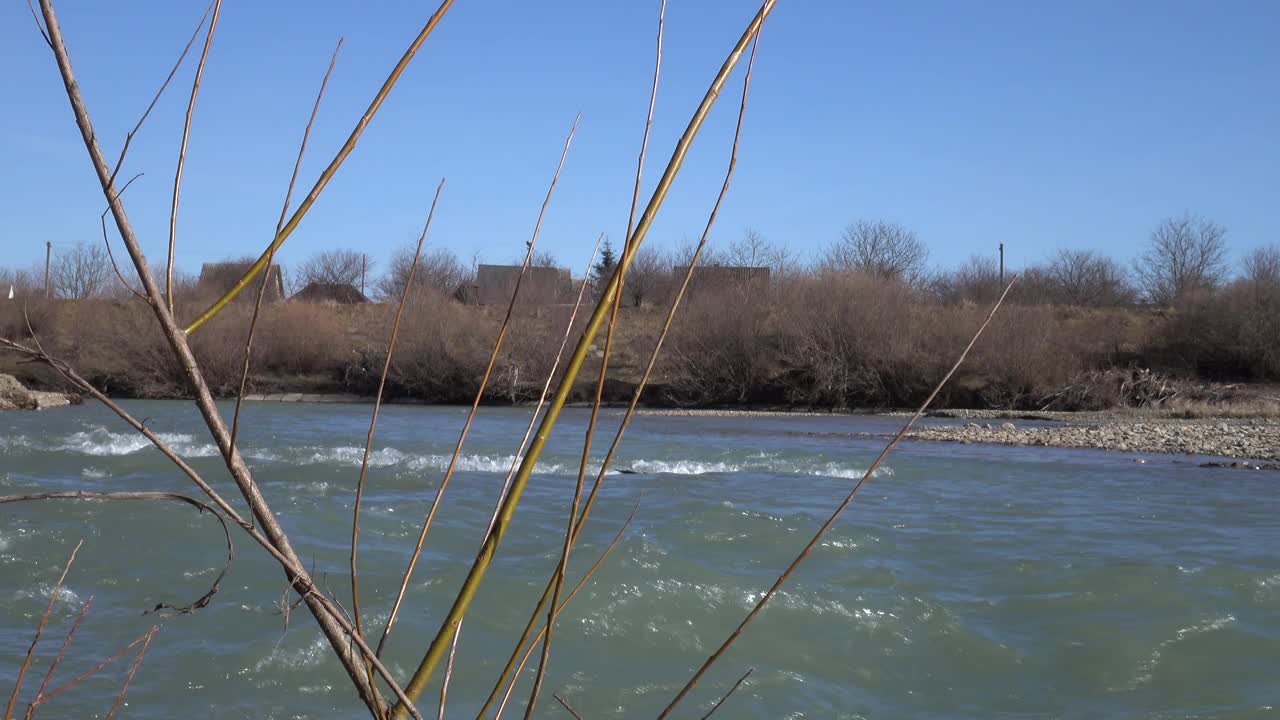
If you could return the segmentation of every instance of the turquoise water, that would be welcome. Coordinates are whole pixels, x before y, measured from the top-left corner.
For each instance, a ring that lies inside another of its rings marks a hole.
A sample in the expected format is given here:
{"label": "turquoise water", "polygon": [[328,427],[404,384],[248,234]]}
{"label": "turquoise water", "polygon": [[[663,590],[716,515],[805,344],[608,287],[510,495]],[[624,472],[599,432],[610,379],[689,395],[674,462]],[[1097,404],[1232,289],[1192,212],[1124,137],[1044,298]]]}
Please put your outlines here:
{"label": "turquoise water", "polygon": [[[699,717],[750,666],[757,670],[716,716],[727,718],[1236,718],[1275,717],[1280,700],[1280,521],[1276,474],[1208,470],[1168,457],[1081,451],[907,442],[896,452],[771,605],[680,708],[679,717]],[[615,466],[636,474],[611,474],[570,567],[575,582],[640,500],[638,516],[614,554],[561,617],[539,717],[569,717],[549,696],[556,691],[586,718],[654,716],[740,619],[872,461],[882,440],[838,434],[889,431],[897,418],[837,417],[641,417],[635,421]],[[61,501],[0,507],[0,693],[5,696],[70,547],[84,539],[22,695],[31,697],[81,603],[94,601],[52,685],[73,677],[152,627],[142,611],[160,602],[186,604],[206,590],[225,555],[215,522],[177,505]],[[235,530],[237,558],[211,606],[192,616],[164,620],[130,689],[121,717],[320,718],[361,717],[361,707],[305,608],[282,617],[283,576],[261,549]],[[252,467],[300,552],[345,605],[352,496],[369,409],[363,406],[247,404],[243,436]],[[566,412],[462,632],[446,715],[473,718],[558,557],[586,412]],[[392,407],[383,411],[362,519],[361,574],[366,621],[379,628],[465,412],[456,408]],[[0,414],[0,495],[47,489],[167,489],[195,493],[195,488],[103,408],[87,406],[38,414]],[[462,579],[527,416],[526,410],[484,408],[444,501],[386,656],[401,677],[414,667]],[[233,488],[189,404],[129,401],[126,406],[169,440],[230,497]],[[127,668],[128,658],[42,706],[39,717],[96,717],[106,713]],[[529,670],[506,715],[519,716],[532,674]],[[606,415],[598,444],[610,436],[619,416]],[[422,706],[434,718],[437,685]]]}

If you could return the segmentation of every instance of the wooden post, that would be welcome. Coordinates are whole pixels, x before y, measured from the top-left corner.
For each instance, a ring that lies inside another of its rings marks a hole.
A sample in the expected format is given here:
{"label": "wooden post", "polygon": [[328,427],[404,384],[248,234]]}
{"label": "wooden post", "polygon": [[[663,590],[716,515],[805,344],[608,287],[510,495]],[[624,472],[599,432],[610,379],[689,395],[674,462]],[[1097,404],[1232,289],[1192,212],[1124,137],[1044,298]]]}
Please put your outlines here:
{"label": "wooden post", "polygon": [[51,249],[52,245],[51,241],[46,241],[46,261],[44,279],[44,285],[46,293],[46,299],[51,297],[50,275],[51,255]]}
{"label": "wooden post", "polygon": [[999,245],[999,270],[1000,284],[1003,286],[1005,282],[1004,252],[1004,244],[1002,241]]}

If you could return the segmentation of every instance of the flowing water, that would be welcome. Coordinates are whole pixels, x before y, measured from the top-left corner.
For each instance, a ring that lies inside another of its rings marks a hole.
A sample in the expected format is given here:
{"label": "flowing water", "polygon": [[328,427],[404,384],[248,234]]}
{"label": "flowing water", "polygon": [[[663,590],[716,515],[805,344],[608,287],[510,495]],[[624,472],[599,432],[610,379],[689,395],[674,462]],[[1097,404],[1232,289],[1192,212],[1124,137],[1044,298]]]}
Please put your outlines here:
{"label": "flowing water", "polygon": [[[756,669],[717,718],[1274,717],[1280,701],[1280,511],[1276,474],[1203,469],[1159,455],[1143,465],[1120,453],[906,442],[900,447],[766,610],[687,699],[676,717],[699,717],[748,667]],[[638,514],[627,534],[559,622],[539,717],[569,717],[549,695],[558,692],[585,718],[653,717],[741,618],[871,462],[883,440],[841,434],[890,431],[900,419],[869,417],[637,417],[613,473],[570,564],[575,582],[639,502]],[[7,693],[59,571],[75,542],[84,539],[25,684],[23,698],[33,695],[80,606],[94,600],[49,688],[70,680],[158,622],[141,612],[161,602],[185,605],[205,592],[226,554],[214,520],[170,503],[54,501],[0,506],[0,695]],[[279,603],[289,600],[280,571],[260,548],[234,528],[237,555],[230,575],[207,609],[164,621],[128,691],[123,718],[336,718],[362,715],[350,685],[304,608],[282,616]],[[242,428],[245,450],[269,500],[319,581],[349,606],[348,554],[352,498],[370,408],[361,406],[250,404]],[[446,708],[450,717],[473,717],[558,557],[587,412],[571,409],[558,427],[463,629]],[[361,524],[360,576],[365,623],[378,630],[466,412],[456,408],[388,407],[380,421]],[[163,457],[98,406],[0,416],[0,494],[72,489],[197,491]],[[527,417],[527,410],[482,408],[388,644],[388,664],[403,677],[414,667],[463,578]],[[189,403],[129,401],[125,404],[230,496],[234,490]],[[40,707],[40,717],[100,717],[109,709],[133,657],[128,655]],[[505,716],[517,717],[528,691],[529,669]],[[596,441],[597,458],[620,417],[610,412]],[[432,684],[421,705],[434,718],[439,684]]]}

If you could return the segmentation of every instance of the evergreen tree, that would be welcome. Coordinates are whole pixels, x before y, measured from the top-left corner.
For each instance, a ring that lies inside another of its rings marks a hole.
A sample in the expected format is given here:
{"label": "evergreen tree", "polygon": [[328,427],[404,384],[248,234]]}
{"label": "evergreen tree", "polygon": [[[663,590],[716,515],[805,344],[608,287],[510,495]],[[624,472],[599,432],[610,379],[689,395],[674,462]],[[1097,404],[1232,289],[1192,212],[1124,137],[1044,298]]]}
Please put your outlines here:
{"label": "evergreen tree", "polygon": [[598,295],[602,294],[613,273],[617,263],[617,258],[608,238],[606,236],[599,254],[599,258],[593,267],[590,280],[595,294]]}

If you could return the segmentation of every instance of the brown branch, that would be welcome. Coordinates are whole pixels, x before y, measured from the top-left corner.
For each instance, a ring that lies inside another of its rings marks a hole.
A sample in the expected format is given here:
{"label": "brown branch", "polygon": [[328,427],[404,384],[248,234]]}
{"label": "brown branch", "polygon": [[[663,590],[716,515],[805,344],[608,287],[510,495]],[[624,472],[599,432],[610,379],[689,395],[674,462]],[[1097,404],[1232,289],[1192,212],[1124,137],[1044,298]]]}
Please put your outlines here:
{"label": "brown branch", "polygon": [[93,602],[93,596],[90,596],[83,605],[72,624],[55,658],[46,672],[44,677],[35,697],[29,705],[25,717],[28,720],[32,717],[38,705],[43,702],[45,691],[57,667],[64,657],[77,629]]}
{"label": "brown branch", "polygon": [[[109,207],[100,214],[100,221],[104,242],[112,268],[120,283],[134,295],[141,299],[146,300],[146,296],[132,286],[125,278],[121,272],[115,259],[108,236],[105,220],[106,215],[110,212]],[[143,176],[144,173],[138,173],[133,177],[116,193],[117,197],[121,195],[134,181]]]}
{"label": "brown branch", "polygon": [[152,630],[136,639],[93,667],[60,686],[43,697],[42,702],[47,701],[67,690],[100,671],[130,650],[141,643],[146,642],[158,627],[154,625]]}
{"label": "brown branch", "polygon": [[83,543],[81,539],[73,549],[58,580],[54,586],[44,612],[39,622],[34,636],[19,670],[16,682],[7,704],[3,720],[10,720],[27,671],[30,666],[35,649],[61,590],[62,585],[77,554]]}
{"label": "brown branch", "polygon": [[723,704],[747,679],[754,672],[755,668],[751,667],[740,677],[725,695],[720,698],[715,704],[706,714],[702,716],[701,720],[708,720]]}
{"label": "brown branch", "polygon": [[537,217],[520,273],[517,277],[510,301],[469,412],[461,430],[452,455],[425,518],[392,608],[378,644],[378,650],[380,654],[400,609],[412,574],[422,551],[426,538],[442,497],[453,475],[459,457],[491,375],[504,339],[508,331],[522,284],[533,257],[535,245],[541,229],[542,223],[564,165],[581,117],[579,112],[574,120],[566,140],[554,174]]}
{"label": "brown branch", "polygon": [[213,0],[212,16],[194,77],[185,116],[173,186],[169,226],[165,295],[170,313],[174,313],[173,281],[176,237],[176,228],[180,189],[193,114],[205,65],[219,18],[222,0]]}
{"label": "brown branch", "polygon": [[568,713],[577,720],[583,720],[582,716],[578,713],[557,693],[553,693],[553,696]]}
{"label": "brown branch", "polygon": [[[39,0],[64,87],[85,147],[126,247],[142,281],[154,314],[168,343],[190,384],[199,410],[224,459],[228,470],[266,537],[284,559],[281,565],[294,588],[302,596],[366,706],[376,716],[384,702],[378,689],[368,683],[361,663],[349,647],[341,620],[320,593],[313,592],[314,584],[240,454],[230,443],[228,429],[201,374],[184,332],[177,325],[150,271],[124,207],[109,181],[109,172],[76,80],[51,0]],[[407,697],[392,680],[389,684],[397,694],[399,705],[419,718],[417,711],[406,704]]]}
{"label": "brown branch", "polygon": [[[270,279],[270,266],[274,258],[274,249],[268,256],[268,272],[259,288],[245,343],[242,372],[234,409],[230,442],[234,446],[238,437],[239,421],[250,369],[252,345],[261,308]],[[341,37],[336,46],[314,102],[301,140],[275,232],[279,233],[287,214],[296,181],[308,142],[310,133],[339,51],[343,42]]]}
{"label": "brown branch", "polygon": [[355,632],[363,638],[364,630],[360,611],[357,562],[359,529],[359,516],[372,445],[385,390],[385,386],[398,338],[402,318],[410,294],[423,247],[445,181],[443,177],[436,189],[423,229],[418,239],[394,318],[383,368],[381,373],[373,407],[354,498],[350,556],[351,590]]}
{"label": "brown branch", "polygon": [[136,135],[181,65],[213,8],[212,1],[207,7],[197,26],[162,84],[153,97],[150,103],[132,130],[128,132],[121,151],[110,177],[113,184],[121,168],[130,146],[132,140]]}
{"label": "brown branch", "polygon": [[32,2],[32,0],[27,0],[27,4],[37,28],[47,45],[52,46],[49,36],[44,28]]}
{"label": "brown branch", "polygon": [[110,720],[122,702],[130,684],[146,653],[154,634],[159,630],[160,625],[154,625],[146,635],[142,645],[134,662],[131,666],[119,691],[111,708],[103,720]]}
{"label": "brown branch", "polygon": [[846,497],[817,531],[811,539],[721,645],[703,664],[671,701],[657,718],[666,718],[705,673],[740,635],[745,628],[758,614],[822,538],[896,445],[928,408],[938,394],[958,369],[992,320],[1019,276],[1015,274],[985,319],[955,362],[918,409],[889,442]]}
{"label": "brown branch", "polygon": [[229,571],[234,558],[234,549],[227,523],[216,509],[208,504],[185,495],[168,492],[101,492],[80,490],[36,493],[22,495],[0,496],[0,505],[8,503],[58,499],[91,500],[170,500],[185,503],[199,509],[201,513],[208,512],[219,522],[223,530],[227,549],[227,559],[208,591],[192,603],[181,607],[160,603],[143,614],[159,613],[163,615],[173,615],[190,614],[207,606],[218,590],[221,582]]}
{"label": "brown branch", "polygon": [[268,254],[278,248],[294,230],[345,160],[354,149],[359,139],[413,57],[453,4],[453,0],[442,0],[436,11],[431,15],[419,33],[401,56],[338,152],[316,181],[312,188],[281,231],[249,270],[227,292],[187,326],[185,333],[190,335],[217,314],[262,271]]}
{"label": "brown branch", "polygon": [[[634,393],[609,449],[602,462],[595,481],[573,529],[573,541],[575,542],[593,507],[604,481],[607,470],[629,424],[657,361],[662,346],[699,259],[728,188],[736,165],[737,153],[756,53],[757,43],[753,41],[747,68],[730,157],[724,180],[703,232],[697,249],[686,272],[685,278],[670,307],[661,332],[650,355],[646,369]],[[549,603],[553,589],[553,581],[549,582],[534,610],[529,622],[484,705],[486,709],[493,702],[503,683],[514,667],[521,648],[526,640],[538,615]]]}
{"label": "brown branch", "polygon": [[[611,541],[560,605],[558,612],[563,612],[565,608],[596,572],[621,539],[638,512],[640,501],[639,497],[627,519],[615,534]],[[512,693],[521,673],[545,631],[545,625],[533,639],[516,669],[495,715],[495,720],[499,719]],[[537,618],[537,612],[531,618],[516,649],[517,654],[523,645]],[[484,712],[492,701],[491,697],[477,716],[483,716]]]}
{"label": "brown branch", "polygon": [[[580,465],[566,523],[565,538],[559,563],[554,574],[554,587],[548,613],[542,651],[524,716],[528,720],[532,717],[548,664],[558,602],[574,540],[574,525],[579,509],[592,442],[599,415],[625,280],[626,267],[618,267],[618,287],[614,295],[599,371],[595,395],[588,423],[585,430]],[[662,0],[659,11],[655,62],[652,87],[638,159],[623,251],[625,256],[630,245],[639,198],[644,164],[659,84],[662,55],[663,23],[665,14],[666,0]]]}
{"label": "brown branch", "polygon": [[444,676],[440,690],[438,714],[437,720],[444,720],[445,714],[445,706],[447,694],[453,670],[456,650],[461,634],[461,624],[456,632],[454,633],[446,663]]}
{"label": "brown branch", "polygon": [[[317,602],[345,634],[353,633],[350,624],[344,621],[341,610],[320,594],[295,557],[287,556],[272,544],[255,525],[246,520],[189,465],[181,458],[158,436],[77,373],[65,363],[46,354],[41,347],[38,351],[0,337],[0,347],[19,352],[47,364],[117,414],[120,418],[145,437],[163,454],[209,496],[223,513],[243,529],[282,565],[289,577],[290,585],[299,594],[300,602],[307,601],[313,614],[317,611],[309,603]],[[374,655],[373,650],[358,636],[354,641],[364,655],[388,684],[401,703],[408,701],[404,691],[388,670]],[[410,712],[416,718],[422,718],[416,709],[410,705]],[[324,629],[323,619],[318,619]]]}

